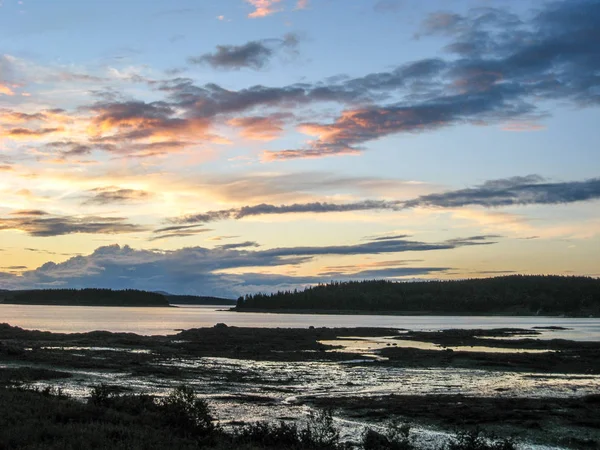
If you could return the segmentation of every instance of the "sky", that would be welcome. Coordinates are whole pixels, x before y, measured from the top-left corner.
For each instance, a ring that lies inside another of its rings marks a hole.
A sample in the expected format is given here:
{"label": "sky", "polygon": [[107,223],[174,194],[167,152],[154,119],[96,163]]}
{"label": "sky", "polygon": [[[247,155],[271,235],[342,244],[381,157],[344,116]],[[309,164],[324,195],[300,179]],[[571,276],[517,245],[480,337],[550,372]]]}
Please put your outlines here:
{"label": "sky", "polygon": [[324,282],[363,279],[419,280],[475,278],[516,274],[600,275],[600,0],[219,0],[85,0],[1,0],[0,5],[0,289],[104,287],[118,289],[130,288],[226,297],[296,288]]}

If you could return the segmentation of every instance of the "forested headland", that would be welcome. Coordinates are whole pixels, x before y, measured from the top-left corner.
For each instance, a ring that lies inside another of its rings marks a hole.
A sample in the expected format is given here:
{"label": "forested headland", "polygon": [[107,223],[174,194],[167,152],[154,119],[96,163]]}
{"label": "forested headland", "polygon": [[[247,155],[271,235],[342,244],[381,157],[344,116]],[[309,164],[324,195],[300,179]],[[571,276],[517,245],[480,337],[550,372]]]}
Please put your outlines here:
{"label": "forested headland", "polygon": [[39,305],[93,306],[150,307],[168,307],[169,303],[163,294],[137,290],[125,290],[95,289],[89,288],[87,289],[53,289],[18,291],[6,291],[0,292],[0,302],[12,304]]}
{"label": "forested headland", "polygon": [[547,276],[532,276],[516,275],[492,278],[444,281],[398,282],[385,280],[337,282],[309,287],[302,291],[286,291],[268,294],[247,295],[238,299],[235,310],[239,311],[314,312],[360,313],[375,312],[393,314],[402,314],[533,315],[600,316],[600,279],[585,277]]}

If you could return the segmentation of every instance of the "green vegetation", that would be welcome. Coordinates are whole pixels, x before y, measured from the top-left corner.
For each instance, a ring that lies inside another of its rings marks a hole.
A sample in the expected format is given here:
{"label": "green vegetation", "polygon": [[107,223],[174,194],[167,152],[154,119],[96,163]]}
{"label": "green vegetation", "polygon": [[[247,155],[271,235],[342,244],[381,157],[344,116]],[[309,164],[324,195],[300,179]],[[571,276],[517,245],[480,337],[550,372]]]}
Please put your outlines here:
{"label": "green vegetation", "polygon": [[[115,449],[228,449],[258,450],[263,449],[314,449],[417,450],[421,447],[413,442],[409,426],[392,423],[383,432],[366,429],[360,442],[352,443],[342,442],[331,411],[325,410],[311,414],[305,425],[299,426],[294,422],[281,422],[277,425],[263,422],[251,423],[228,432],[218,424],[207,402],[197,397],[192,389],[182,385],[162,399],[146,395],[119,394],[104,385],[94,387],[86,403],[70,399],[60,391],[11,389],[0,388],[0,449]],[[485,440],[478,431],[467,431],[443,444],[439,450],[513,450],[517,447],[509,440]]]}
{"label": "green vegetation", "polygon": [[286,312],[322,311],[327,312],[385,312],[393,314],[470,314],[541,315],[600,316],[600,280],[586,277],[540,276],[507,276],[494,278],[450,281],[409,282],[375,281],[338,282],[310,287],[302,291],[289,291],[266,294],[247,295],[238,299],[235,310],[240,311],[264,310]]}
{"label": "green vegetation", "polygon": [[79,306],[112,306],[129,307],[133,306],[156,307],[166,307],[170,305],[165,297],[161,294],[137,290],[86,289],[49,289],[45,290],[11,291],[0,293],[0,297],[4,303],[34,305],[56,305]]}

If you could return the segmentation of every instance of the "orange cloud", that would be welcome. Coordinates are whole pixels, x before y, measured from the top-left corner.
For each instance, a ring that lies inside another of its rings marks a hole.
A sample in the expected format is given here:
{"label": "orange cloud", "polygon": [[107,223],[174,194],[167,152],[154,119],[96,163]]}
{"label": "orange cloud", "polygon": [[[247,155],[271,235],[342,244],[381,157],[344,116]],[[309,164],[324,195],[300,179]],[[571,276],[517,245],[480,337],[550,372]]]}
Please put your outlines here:
{"label": "orange cloud", "polygon": [[98,106],[93,109],[98,115],[93,118],[88,126],[87,131],[95,141],[119,144],[125,140],[141,142],[145,141],[158,144],[164,141],[178,141],[185,137],[198,144],[206,142],[223,144],[230,142],[223,137],[210,133],[212,125],[210,119],[200,118],[181,118],[175,116],[175,111],[170,107],[161,103],[149,104],[141,102],[127,102],[123,103],[115,103]]}
{"label": "orange cloud", "polygon": [[5,84],[0,82],[0,93],[1,95],[14,96],[15,94],[11,87]]}
{"label": "orange cloud", "polygon": [[282,10],[273,6],[277,3],[280,3],[281,0],[247,0],[245,1],[255,7],[255,11],[249,14],[248,17],[253,18],[265,17],[280,11]]}
{"label": "orange cloud", "polygon": [[270,141],[276,139],[283,131],[283,122],[282,117],[276,115],[269,117],[260,116],[235,118],[228,121],[228,125],[241,128],[240,134],[246,139],[262,141]]}

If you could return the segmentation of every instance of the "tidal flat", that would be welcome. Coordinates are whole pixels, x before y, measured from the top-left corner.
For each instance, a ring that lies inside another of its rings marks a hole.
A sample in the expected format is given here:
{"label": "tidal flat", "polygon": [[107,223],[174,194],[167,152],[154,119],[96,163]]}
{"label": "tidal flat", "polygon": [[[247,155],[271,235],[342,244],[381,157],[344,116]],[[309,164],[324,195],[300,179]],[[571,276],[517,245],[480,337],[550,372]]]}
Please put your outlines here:
{"label": "tidal flat", "polygon": [[0,383],[7,387],[24,387],[42,390],[52,388],[79,400],[88,399],[94,386],[105,386],[113,392],[150,395],[161,399],[179,385],[187,385],[209,402],[223,427],[234,429],[259,420],[274,423],[303,421],[311,411],[333,410],[333,418],[346,442],[355,442],[366,427],[380,427],[391,419],[411,423],[414,436],[426,448],[436,448],[442,440],[459,430],[477,427],[501,437],[515,439],[522,448],[598,448],[600,444],[600,426],[596,412],[600,407],[600,342],[572,341],[552,338],[553,329],[517,329],[417,331],[377,328],[240,328],[223,325],[187,330],[168,336],[143,336],[130,333],[97,332],[65,334],[25,330],[5,324],[0,326]]}

